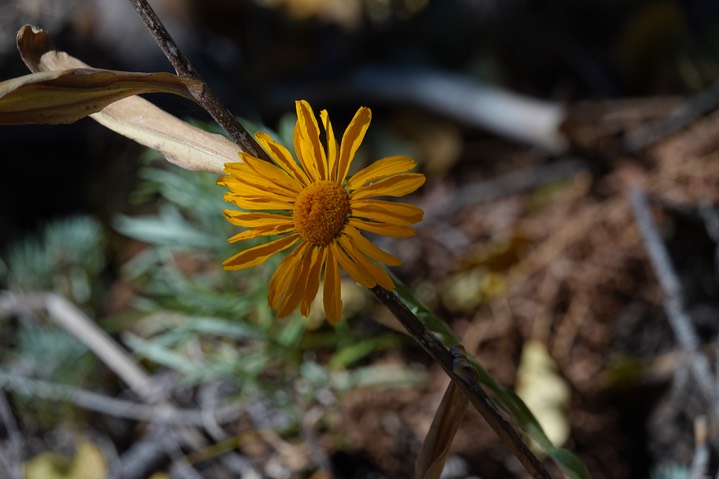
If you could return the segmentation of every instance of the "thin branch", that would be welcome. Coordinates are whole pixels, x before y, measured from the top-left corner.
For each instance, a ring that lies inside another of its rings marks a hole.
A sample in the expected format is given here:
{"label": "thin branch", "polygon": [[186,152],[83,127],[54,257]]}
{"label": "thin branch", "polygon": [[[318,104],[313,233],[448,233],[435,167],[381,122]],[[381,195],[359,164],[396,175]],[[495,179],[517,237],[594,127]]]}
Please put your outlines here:
{"label": "thin branch", "polygon": [[551,479],[548,472],[511,425],[497,410],[491,399],[481,387],[475,382],[469,381],[466,375],[460,374],[454,370],[454,356],[434,335],[404,304],[395,294],[380,287],[376,286],[370,289],[378,301],[386,307],[400,322],[410,334],[457,385],[464,389],[473,405],[521,463],[533,478]]}
{"label": "thin branch", "polygon": [[[206,420],[206,412],[201,410],[189,410],[172,408],[165,404],[152,406],[114,398],[65,385],[13,375],[7,372],[0,371],[0,389],[8,390],[46,400],[55,401],[67,401],[85,409],[113,416],[140,421],[164,423],[177,423],[199,427],[204,425]],[[237,419],[239,412],[235,405],[218,408],[212,411],[213,420],[223,423]]]}
{"label": "thin branch", "polygon": [[623,139],[623,143],[626,150],[631,153],[639,151],[648,147],[669,135],[685,128],[698,118],[716,109],[719,104],[719,82],[715,82],[712,86],[683,102],[671,111],[668,115],[646,124],[626,134]]}
{"label": "thin branch", "polygon": [[696,450],[691,465],[689,479],[702,479],[706,477],[706,473],[709,460],[709,447],[707,443],[707,437],[708,429],[706,417],[700,416],[694,420],[694,427]]}
{"label": "thin branch", "polygon": [[5,428],[8,437],[6,442],[5,449],[8,453],[5,461],[0,461],[8,475],[8,479],[21,479],[23,476],[22,472],[23,468],[22,454],[23,446],[23,437],[19,430],[11,409],[4,392],[0,392],[0,417]]}
{"label": "thin branch", "polygon": [[0,295],[0,313],[19,312],[30,310],[46,309],[51,319],[72,334],[89,348],[137,394],[146,402],[155,403],[161,399],[161,393],[155,386],[149,374],[114,340],[82,311],[64,297],[56,293],[37,293],[22,295],[9,292]]}
{"label": "thin branch", "polygon": [[484,181],[472,183],[459,187],[450,198],[440,204],[427,205],[423,221],[416,227],[421,228],[431,227],[434,222],[455,215],[464,208],[489,202],[501,198],[537,188],[548,183],[572,178],[584,171],[590,171],[591,167],[588,161],[576,158],[569,158],[559,162],[543,165],[528,167],[489,179]]}
{"label": "thin branch", "polygon": [[[21,313],[45,308],[50,318],[81,341],[124,381],[130,386],[133,391],[145,401],[167,410],[170,415],[177,414],[177,408],[171,401],[164,399],[162,391],[154,386],[152,379],[126,351],[92,321],[78,307],[57,293],[38,293],[26,295],[20,295],[9,292],[0,294],[0,314]],[[199,477],[189,464],[185,463],[182,458],[182,444],[197,448],[205,444],[205,440],[197,430],[183,424],[172,429],[165,435],[168,443],[162,448],[173,458],[173,471],[176,467],[184,476],[192,479]],[[116,475],[108,473],[109,479],[129,477],[121,471],[125,465],[120,458],[115,466],[120,472]]]}
{"label": "thin branch", "polygon": [[652,219],[648,199],[642,191],[633,188],[629,191],[629,195],[635,218],[650,258],[651,264],[664,294],[664,307],[668,321],[678,343],[683,352],[687,353],[692,371],[706,400],[714,406],[713,417],[717,415],[715,399],[714,381],[707,357],[701,354],[699,338],[691,323],[690,317],[685,310],[683,289],[672,264],[669,254]]}
{"label": "thin branch", "polygon": [[129,0],[142,19],[145,25],[179,76],[200,82],[203,87],[198,91],[192,90],[193,97],[229,135],[233,140],[243,151],[256,157],[269,161],[267,154],[227,108],[192,66],[187,58],[177,45],[172,37],[154,11],[145,0]]}
{"label": "thin branch", "polygon": [[698,206],[698,211],[704,222],[708,234],[715,244],[714,261],[715,270],[719,271],[719,212],[707,201],[701,201]]}

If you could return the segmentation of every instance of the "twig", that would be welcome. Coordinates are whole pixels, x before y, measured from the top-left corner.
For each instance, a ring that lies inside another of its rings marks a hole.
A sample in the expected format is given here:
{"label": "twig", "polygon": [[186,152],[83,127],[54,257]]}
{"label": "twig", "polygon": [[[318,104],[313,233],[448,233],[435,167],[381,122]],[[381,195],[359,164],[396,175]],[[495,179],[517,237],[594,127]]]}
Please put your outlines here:
{"label": "twig", "polygon": [[107,479],[143,479],[149,477],[158,469],[168,462],[168,457],[166,453],[166,443],[173,442],[175,438],[164,433],[164,431],[154,430],[144,438],[138,440],[117,459],[109,463],[107,475]]}
{"label": "twig", "polygon": [[438,205],[428,205],[422,223],[418,224],[418,228],[424,228],[431,227],[433,221],[452,216],[467,207],[489,202],[504,197],[516,194],[539,187],[548,183],[572,178],[584,171],[589,171],[591,167],[588,161],[582,159],[570,158],[563,161],[545,165],[533,166],[525,168],[492,178],[484,181],[468,184],[461,187],[446,201]]}
{"label": "twig", "polygon": [[631,153],[636,152],[648,147],[667,136],[684,128],[697,118],[715,109],[719,104],[719,81],[707,89],[688,99],[675,108],[666,116],[646,124],[626,134],[623,139],[624,148]]}
{"label": "twig", "polygon": [[179,76],[200,82],[202,88],[198,91],[192,90],[193,97],[229,135],[240,148],[253,156],[269,161],[267,154],[239,122],[192,66],[184,54],[178,47],[172,37],[154,11],[145,0],[129,0],[142,19],[145,25]]}
{"label": "twig", "polygon": [[702,479],[706,477],[706,472],[709,460],[709,448],[707,444],[707,422],[705,416],[699,416],[694,421],[695,439],[696,449],[691,466],[689,479]]}
{"label": "twig", "polygon": [[[173,403],[163,398],[162,390],[155,388],[151,377],[136,363],[132,357],[80,310],[61,295],[54,293],[39,293],[23,295],[6,292],[0,295],[0,314],[22,313],[31,310],[46,309],[51,319],[74,335],[99,357],[103,362],[131,387],[136,394],[149,403],[164,407],[170,412],[178,410]],[[199,432],[194,429],[181,426],[166,435],[169,449],[176,464],[188,473],[189,478],[193,472],[191,466],[181,463],[181,444],[188,444],[195,448],[204,443],[204,439]],[[109,473],[108,478],[127,478],[122,472],[123,465],[120,459],[114,467],[121,472],[116,477]]]}
{"label": "twig", "polygon": [[53,321],[79,339],[91,350],[137,394],[147,402],[156,403],[161,397],[160,391],[155,387],[149,374],[143,370],[133,358],[78,308],[62,296],[56,293],[37,293],[22,295],[6,292],[0,296],[0,311],[4,312],[34,310],[45,308]]}
{"label": "twig", "polygon": [[451,353],[434,335],[404,304],[395,294],[376,285],[371,290],[378,301],[386,307],[400,322],[410,334],[457,385],[464,389],[473,405],[521,463],[533,478],[551,479],[551,477],[539,460],[532,452],[510,424],[497,410],[493,402],[480,386],[475,382],[468,381],[466,377],[457,373],[453,368],[454,357]]}
{"label": "twig", "polygon": [[9,474],[8,479],[22,479],[22,460],[21,453],[23,445],[23,439],[9,405],[5,393],[0,391],[0,416],[5,427],[8,438],[6,449],[8,453],[7,461],[3,465],[7,473]]}
{"label": "twig", "polygon": [[647,197],[642,191],[634,188],[629,191],[629,195],[636,221],[648,252],[652,266],[664,294],[664,307],[668,321],[681,348],[687,355],[694,375],[705,398],[714,407],[713,416],[717,418],[714,383],[709,363],[706,357],[701,354],[699,338],[684,307],[683,293],[682,288],[667,251],[659,233],[651,217],[650,209]]}
{"label": "twig", "polygon": [[714,263],[715,269],[719,272],[719,212],[707,201],[701,201],[698,206],[698,211],[704,222],[708,235],[715,242]]}
{"label": "twig", "polygon": [[[83,408],[118,417],[140,421],[163,423],[177,423],[201,427],[205,425],[207,418],[204,410],[186,410],[169,408],[165,405],[151,406],[118,399],[65,385],[13,375],[7,372],[0,371],[0,388],[51,401],[67,401]],[[212,420],[222,423],[234,420],[240,415],[235,405],[216,408],[212,411]]]}

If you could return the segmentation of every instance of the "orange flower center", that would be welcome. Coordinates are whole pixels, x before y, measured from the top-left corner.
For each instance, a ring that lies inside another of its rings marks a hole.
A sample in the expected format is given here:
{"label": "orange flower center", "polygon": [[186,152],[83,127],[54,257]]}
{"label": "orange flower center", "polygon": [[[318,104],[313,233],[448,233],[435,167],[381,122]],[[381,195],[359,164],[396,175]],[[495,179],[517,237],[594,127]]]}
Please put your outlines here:
{"label": "orange flower center", "polygon": [[301,237],[313,245],[324,246],[328,245],[341,230],[345,223],[350,211],[350,203],[346,192],[342,186],[332,180],[324,180],[311,184],[299,193],[293,211],[294,227]]}

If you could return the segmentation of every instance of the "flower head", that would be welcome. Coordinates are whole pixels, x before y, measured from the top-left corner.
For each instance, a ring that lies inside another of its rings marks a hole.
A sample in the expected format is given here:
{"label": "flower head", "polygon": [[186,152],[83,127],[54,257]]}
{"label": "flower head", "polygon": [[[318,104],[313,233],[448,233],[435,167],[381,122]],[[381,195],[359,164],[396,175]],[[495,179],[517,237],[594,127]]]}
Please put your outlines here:
{"label": "flower head", "polygon": [[326,148],[321,144],[319,125],[309,104],[302,100],[296,102],[297,122],[294,131],[294,147],[298,163],[286,148],[264,133],[257,133],[256,138],[273,160],[273,164],[240,152],[242,162],[226,163],[224,176],[217,181],[230,190],[224,198],[243,210],[224,210],[227,221],[247,229],[227,240],[231,242],[266,236],[280,236],[272,241],[245,250],[225,260],[222,266],[229,270],[245,269],[259,265],[278,252],[293,248],[274,273],[269,284],[269,305],[282,317],[288,316],[299,304],[301,313],[306,316],[324,278],[323,295],[325,313],[333,325],[341,319],[340,267],[361,285],[370,288],[378,285],[388,290],[394,289],[394,282],[379,263],[391,266],[400,264],[400,260],[377,247],[363,235],[362,231],[393,237],[413,236],[414,230],[409,226],[422,220],[423,210],[409,204],[376,199],[380,197],[399,197],[413,192],[425,182],[424,174],[409,172],[417,165],[411,158],[400,156],[383,158],[347,178],[353,158],[364,137],[371,119],[371,110],[362,106],[351,121],[338,145],[326,110],[320,113],[327,143]]}

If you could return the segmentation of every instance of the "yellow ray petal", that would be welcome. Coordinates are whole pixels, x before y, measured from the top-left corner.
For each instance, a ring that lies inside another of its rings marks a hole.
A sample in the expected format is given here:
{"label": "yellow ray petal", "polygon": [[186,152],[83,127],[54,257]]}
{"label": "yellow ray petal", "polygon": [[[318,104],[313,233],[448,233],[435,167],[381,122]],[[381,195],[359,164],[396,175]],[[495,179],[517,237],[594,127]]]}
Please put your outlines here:
{"label": "yellow ray petal", "polygon": [[286,210],[291,211],[293,208],[293,204],[287,201],[266,196],[247,196],[230,193],[226,193],[224,196],[225,201],[229,202],[241,208],[249,210]]}
{"label": "yellow ray petal", "polygon": [[274,273],[269,283],[268,298],[269,305],[272,309],[277,310],[288,291],[292,283],[293,276],[300,261],[306,253],[309,243],[303,241],[282,261]]}
{"label": "yellow ray petal", "polygon": [[300,182],[303,186],[307,186],[311,182],[306,174],[297,164],[290,152],[282,145],[274,141],[271,136],[263,132],[258,132],[255,136],[260,144],[272,157],[279,166],[289,174]]}
{"label": "yellow ray petal", "polygon": [[225,218],[233,225],[251,228],[253,227],[272,226],[279,226],[287,224],[294,224],[292,217],[288,216],[262,212],[245,212],[234,210],[224,210]]}
{"label": "yellow ray petal", "polygon": [[373,259],[389,266],[396,266],[401,264],[401,260],[398,258],[384,251],[375,245],[361,234],[357,229],[347,224],[342,232],[347,235],[355,246],[363,253]]}
{"label": "yellow ray petal", "polygon": [[293,138],[293,144],[297,158],[302,168],[310,179],[310,182],[315,182],[321,180],[316,165],[316,161],[312,156],[308,148],[305,137],[303,135],[303,127],[301,123],[305,119],[301,116],[301,111],[298,104],[297,107],[297,112],[298,118],[294,129]]}
{"label": "yellow ray petal", "polygon": [[415,230],[407,226],[382,223],[376,223],[353,217],[350,217],[347,224],[362,230],[385,236],[394,237],[409,237],[415,235]]}
{"label": "yellow ray petal", "polygon": [[237,270],[250,268],[263,263],[271,256],[293,245],[300,238],[298,234],[293,234],[243,251],[229,258],[222,263],[225,270]]}
{"label": "yellow ray petal", "polygon": [[357,112],[346,129],[341,141],[338,166],[337,182],[343,183],[350,168],[351,163],[358,148],[363,140],[371,120],[371,112],[369,108],[361,107]]}
{"label": "yellow ray petal", "polygon": [[300,258],[298,266],[295,268],[287,293],[283,299],[277,311],[278,318],[284,318],[294,311],[306,293],[308,284],[306,280],[312,268],[313,260],[316,256],[314,248],[309,247]]}
{"label": "yellow ray petal", "polygon": [[319,179],[324,180],[328,179],[327,168],[327,160],[324,149],[320,141],[320,132],[318,123],[311,107],[307,101],[300,100],[296,102],[296,107],[298,118],[297,126],[300,126],[300,133],[303,140],[305,159],[308,160],[308,156],[314,160],[313,162],[319,175]]}
{"label": "yellow ray petal", "polygon": [[416,162],[412,159],[406,156],[394,156],[378,160],[354,174],[347,182],[347,187],[349,191],[354,190],[368,183],[385,177],[407,172],[416,167]]}
{"label": "yellow ray petal", "polygon": [[342,248],[348,253],[351,258],[359,268],[361,270],[371,278],[374,284],[378,284],[382,287],[388,290],[394,289],[394,284],[393,282],[387,273],[382,267],[370,260],[358,250],[354,243],[346,236],[339,236],[338,242]]}
{"label": "yellow ray petal", "polygon": [[322,110],[320,114],[323,124],[327,141],[327,150],[328,172],[328,179],[335,181],[337,180],[337,165],[339,150],[328,113],[326,110]]}
{"label": "yellow ray petal", "polygon": [[241,195],[247,195],[272,196],[282,198],[288,201],[293,201],[297,197],[298,193],[288,188],[284,185],[280,185],[257,175],[254,170],[237,176],[227,176],[220,179],[217,183],[230,189],[231,191]]}
{"label": "yellow ray petal", "polygon": [[389,196],[399,197],[410,193],[414,191],[424,184],[425,180],[425,175],[418,173],[406,173],[392,176],[379,180],[369,185],[361,187],[350,193],[350,199],[357,200],[370,197]]}
{"label": "yellow ray petal", "polygon": [[323,299],[325,313],[330,323],[334,325],[338,323],[341,318],[342,314],[341,285],[339,267],[332,247],[327,248],[327,256],[324,276]]}
{"label": "yellow ray petal", "polygon": [[252,228],[237,234],[231,237],[227,240],[228,243],[232,243],[236,242],[265,236],[269,236],[287,233],[295,229],[294,224],[285,224],[281,225],[272,225]]}
{"label": "yellow ray petal", "polygon": [[323,246],[313,246],[312,251],[311,266],[306,277],[306,288],[300,304],[300,310],[302,315],[307,316],[309,315],[311,305],[318,292],[320,281],[321,272],[326,259],[326,253],[328,248]]}
{"label": "yellow ray petal", "polygon": [[274,164],[247,155],[243,157],[246,164],[251,168],[261,177],[276,185],[280,185],[289,189],[298,194],[303,189],[303,185],[282,168]]}
{"label": "yellow ray petal", "polygon": [[378,200],[357,200],[352,202],[352,215],[380,222],[384,222],[392,224],[414,224],[420,222],[423,217],[423,210],[411,204]]}
{"label": "yellow ray petal", "polygon": [[335,257],[344,270],[356,281],[363,286],[367,288],[370,288],[376,285],[376,283],[370,274],[355,262],[339,244],[338,242],[333,242],[329,244],[333,251]]}

